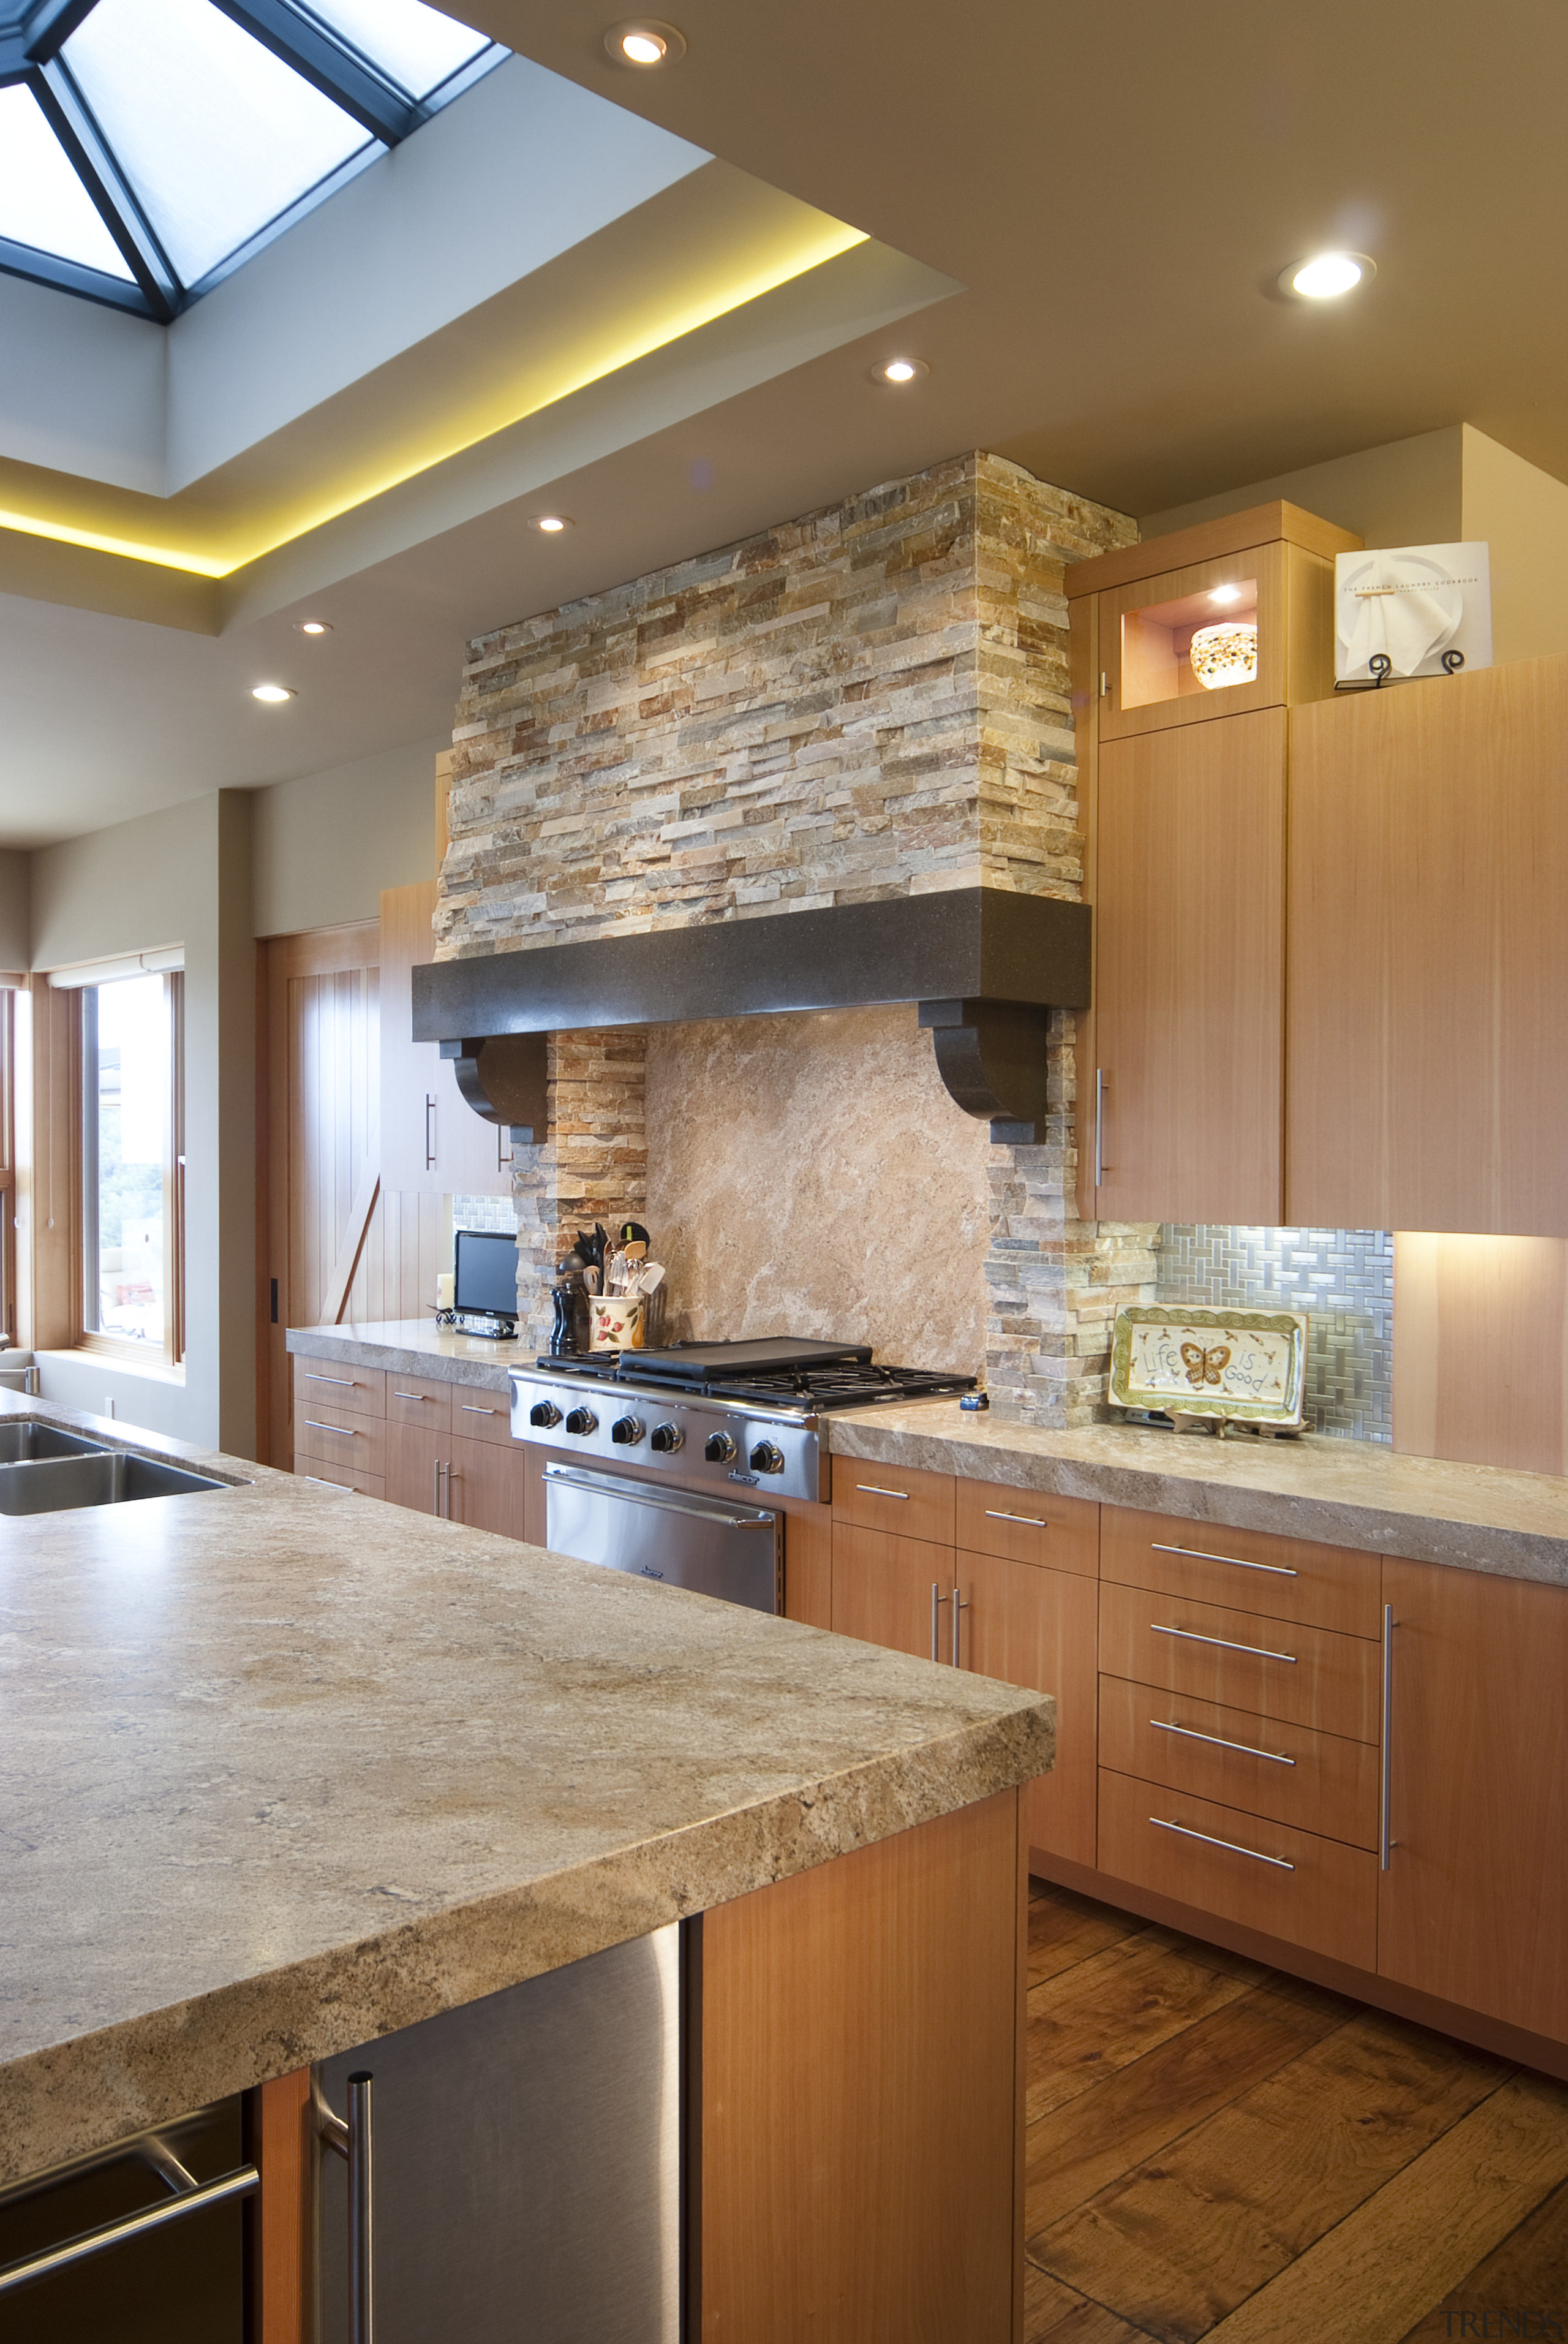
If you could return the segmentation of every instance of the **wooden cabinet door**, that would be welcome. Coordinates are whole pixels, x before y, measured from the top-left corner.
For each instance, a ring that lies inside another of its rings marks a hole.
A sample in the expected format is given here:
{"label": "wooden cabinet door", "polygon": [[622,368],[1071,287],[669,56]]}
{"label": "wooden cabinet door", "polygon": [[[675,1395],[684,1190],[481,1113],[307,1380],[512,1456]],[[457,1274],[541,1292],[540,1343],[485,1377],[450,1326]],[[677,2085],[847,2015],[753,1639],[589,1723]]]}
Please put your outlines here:
{"label": "wooden cabinet door", "polygon": [[385,1469],[385,1495],[388,1502],[427,1514],[439,1515],[445,1508],[444,1478],[437,1473],[437,1468],[449,1462],[452,1443],[449,1435],[398,1426],[387,1442]]}
{"label": "wooden cabinet door", "polygon": [[511,1194],[510,1147],[504,1132],[475,1113],[460,1096],[450,1064],[439,1058],[437,1045],[412,1039],[411,970],[433,958],[432,922],[437,893],[434,882],[382,893],[380,900],[380,1137],[382,1186],[404,1193]]}
{"label": "wooden cabinet door", "polygon": [[[1278,1225],[1282,1218],[1285,710],[1273,708],[1101,744],[1098,783],[1095,1069],[1080,1069],[1082,1146],[1096,1153],[1096,1212],[1101,1218]],[[1096,1147],[1096,1076],[1101,1086]]]}
{"label": "wooden cabinet door", "polygon": [[524,1537],[524,1475],[519,1450],[484,1440],[451,1437],[444,1446],[448,1467],[445,1500],[447,1518],[471,1527],[518,1539]]}
{"label": "wooden cabinet door", "polygon": [[1097,1582],[1084,1575],[962,1551],[955,1558],[956,1582],[960,1601],[960,1649],[962,1664],[979,1673],[1054,1694],[1057,1701],[1057,1749],[1052,1771],[1027,1786],[1026,1813],[1030,1844],[1091,1867],[1095,1862],[1097,1654]]}
{"label": "wooden cabinet door", "polygon": [[1392,1854],[1380,1880],[1378,1969],[1386,1977],[1561,2042],[1568,2042],[1568,1590],[1391,1558],[1384,1562],[1383,1593],[1393,1612],[1390,1735]]}
{"label": "wooden cabinet door", "polygon": [[847,1526],[840,1520],[833,1528],[831,1622],[834,1632],[926,1658],[948,1658],[953,1570],[953,1549],[869,1529]]}
{"label": "wooden cabinet door", "polygon": [[1308,705],[1291,713],[1289,1109],[1286,1214],[1300,1225],[1568,1237],[1568,657],[1553,657]]}

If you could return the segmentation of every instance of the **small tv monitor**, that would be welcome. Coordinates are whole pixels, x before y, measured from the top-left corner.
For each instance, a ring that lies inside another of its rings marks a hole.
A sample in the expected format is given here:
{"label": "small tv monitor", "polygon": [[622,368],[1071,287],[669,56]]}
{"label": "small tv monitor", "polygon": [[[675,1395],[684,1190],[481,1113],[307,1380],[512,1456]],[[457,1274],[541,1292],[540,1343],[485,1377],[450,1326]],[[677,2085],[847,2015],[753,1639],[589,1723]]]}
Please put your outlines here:
{"label": "small tv monitor", "polygon": [[460,1229],[456,1233],[454,1308],[458,1313],[487,1314],[515,1319],[518,1313],[518,1248],[514,1236],[498,1232]]}

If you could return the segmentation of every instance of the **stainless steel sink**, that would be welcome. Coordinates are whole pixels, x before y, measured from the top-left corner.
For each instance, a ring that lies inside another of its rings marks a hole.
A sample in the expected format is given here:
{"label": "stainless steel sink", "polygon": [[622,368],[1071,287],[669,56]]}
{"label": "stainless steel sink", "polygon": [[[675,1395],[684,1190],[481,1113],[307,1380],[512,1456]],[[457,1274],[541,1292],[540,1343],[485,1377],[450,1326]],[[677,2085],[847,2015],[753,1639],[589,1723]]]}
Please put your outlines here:
{"label": "stainless steel sink", "polygon": [[[0,1462],[0,1513],[14,1516],[64,1510],[226,1488],[229,1485],[213,1477],[130,1452],[101,1449],[81,1441],[78,1453],[57,1456],[39,1455],[15,1462]],[[50,1433],[51,1427],[17,1428]],[[57,1441],[72,1437],[55,1433]]]}
{"label": "stainless steel sink", "polygon": [[0,1420],[0,1465],[27,1460],[106,1453],[102,1443],[31,1419]]}

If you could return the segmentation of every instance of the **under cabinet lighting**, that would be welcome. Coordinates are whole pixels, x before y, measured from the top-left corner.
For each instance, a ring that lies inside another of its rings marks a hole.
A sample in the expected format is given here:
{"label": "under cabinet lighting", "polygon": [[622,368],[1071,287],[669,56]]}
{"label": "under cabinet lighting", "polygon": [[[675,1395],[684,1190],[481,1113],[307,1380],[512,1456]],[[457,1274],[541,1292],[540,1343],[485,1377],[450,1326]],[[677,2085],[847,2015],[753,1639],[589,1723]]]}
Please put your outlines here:
{"label": "under cabinet lighting", "polygon": [[1232,605],[1242,599],[1243,590],[1240,585],[1226,584],[1211,591],[1209,597],[1211,602],[1222,606]]}
{"label": "under cabinet lighting", "polygon": [[297,631],[310,637],[320,637],[333,631],[330,623],[313,619],[297,622]]}
{"label": "under cabinet lighting", "polygon": [[268,682],[259,684],[252,688],[252,696],[258,701],[269,704],[277,704],[286,702],[297,695],[293,689],[275,683]]}
{"label": "under cabinet lighting", "polygon": [[544,514],[529,518],[528,526],[542,533],[552,536],[562,533],[574,525],[569,517],[557,514]]}
{"label": "under cabinet lighting", "polygon": [[1284,290],[1310,299],[1333,298],[1343,295],[1375,275],[1375,263],[1366,255],[1340,251],[1314,255],[1282,270],[1279,282]]}
{"label": "under cabinet lighting", "polygon": [[605,47],[614,60],[643,70],[675,61],[685,53],[687,44],[682,35],[672,25],[660,20],[636,19],[623,21],[609,27],[605,35]]}
{"label": "under cabinet lighting", "polygon": [[926,362],[901,357],[897,357],[879,364],[872,370],[877,380],[893,386],[901,386],[928,374],[930,370]]}

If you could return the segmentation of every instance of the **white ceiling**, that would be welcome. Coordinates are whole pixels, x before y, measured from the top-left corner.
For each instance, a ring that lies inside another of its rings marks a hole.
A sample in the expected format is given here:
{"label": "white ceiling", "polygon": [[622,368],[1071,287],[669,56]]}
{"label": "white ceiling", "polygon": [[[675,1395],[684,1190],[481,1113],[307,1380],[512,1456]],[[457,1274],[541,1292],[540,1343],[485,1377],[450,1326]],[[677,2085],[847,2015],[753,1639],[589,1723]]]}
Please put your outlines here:
{"label": "white ceiling", "polygon": [[[1294,13],[1221,0],[1095,10],[996,0],[982,10],[882,0],[681,0],[688,56],[655,76],[617,70],[601,46],[610,12],[578,0],[473,0],[455,12],[577,84],[873,237],[874,242],[503,433],[441,476],[263,562],[226,587],[216,636],[17,595],[0,599],[0,843],[35,844],[215,788],[291,777],[439,732],[448,719],[465,637],[975,445],[991,448],[1063,484],[1138,513],[1464,419],[1561,477],[1568,477],[1568,319],[1558,299],[1568,207],[1568,148],[1558,129],[1568,72],[1568,13],[1506,0],[1482,13],[1462,0],[1328,0]],[[1282,264],[1330,241],[1374,252],[1376,281],[1338,308],[1312,311],[1276,292]],[[876,388],[869,363],[907,345],[931,369],[907,394]],[[248,683],[279,671],[301,696],[276,712],[248,701]],[[572,513],[574,530],[548,542],[522,524],[549,505]],[[307,646],[292,623],[307,606],[333,621],[333,635]]]}

